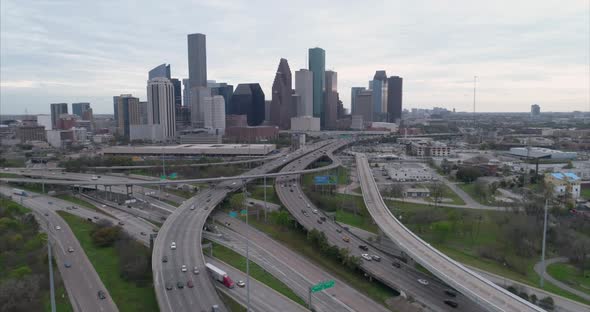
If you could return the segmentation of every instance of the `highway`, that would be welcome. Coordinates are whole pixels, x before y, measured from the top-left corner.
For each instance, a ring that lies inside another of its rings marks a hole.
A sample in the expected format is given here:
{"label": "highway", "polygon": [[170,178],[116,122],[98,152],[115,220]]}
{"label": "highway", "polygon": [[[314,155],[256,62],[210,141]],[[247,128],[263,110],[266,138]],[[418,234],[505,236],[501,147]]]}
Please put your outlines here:
{"label": "highway", "polygon": [[218,226],[217,231],[223,236],[207,235],[209,239],[227,247],[245,256],[245,247],[246,236],[249,240],[249,252],[251,260],[259,265],[267,271],[290,287],[296,294],[307,302],[308,298],[308,290],[311,285],[327,280],[335,280],[336,284],[333,288],[314,294],[313,299],[315,311],[351,311],[384,312],[389,310],[356,290],[347,284],[324,270],[304,257],[275,241],[265,234],[247,225],[238,219],[232,218],[222,213],[216,213],[212,218],[223,224],[230,223],[228,227]]}
{"label": "highway", "polygon": [[544,310],[526,301],[489,281],[438,251],[410,231],[394,217],[383,200],[373,177],[367,158],[362,154],[356,154],[357,169],[359,173],[359,179],[365,203],[369,212],[381,230],[389,237],[403,250],[416,261],[438,277],[471,299],[483,309],[490,311],[542,311]]}
{"label": "highway", "polygon": [[[451,298],[445,295],[445,290],[450,289],[447,285],[420,272],[400,261],[400,268],[393,267],[392,262],[399,262],[392,257],[380,251],[369,244],[344,230],[341,226],[327,218],[325,222],[318,224],[318,220],[322,213],[320,209],[317,216],[312,210],[317,209],[309,199],[303,194],[299,181],[299,174],[288,175],[276,179],[275,190],[282,203],[297,220],[302,225],[308,230],[316,229],[325,233],[327,238],[331,245],[335,245],[341,248],[348,248],[352,255],[361,256],[362,252],[379,256],[382,260],[378,262],[362,260],[361,269],[383,283],[395,289],[403,291],[407,295],[412,297],[433,311],[447,311],[451,308],[443,303],[444,299],[452,299],[460,305],[456,310],[463,311],[481,311],[482,309],[465,297],[459,294],[456,298]],[[297,172],[309,166],[316,159],[312,153],[284,167],[280,172]],[[335,148],[325,154],[334,161],[333,165],[338,165],[337,160],[331,153]],[[361,245],[368,245],[368,251],[363,251],[357,247]],[[427,280],[429,285],[420,284],[419,279]],[[343,241],[343,236],[348,236],[349,242]]]}
{"label": "highway", "polygon": [[[80,312],[93,311],[101,312],[112,311],[119,311],[108,292],[67,223],[57,214],[55,210],[64,210],[72,204],[54,200],[45,196],[34,197],[24,197],[11,194],[11,188],[1,187],[0,192],[8,196],[12,196],[14,200],[31,209],[35,212],[41,226],[45,228],[53,248],[55,259],[70,300],[73,309]],[[101,289],[105,293],[106,299],[98,299],[98,293]],[[66,268],[65,263],[69,263],[72,267]],[[71,246],[74,252],[67,252]],[[57,231],[56,226],[61,227]],[[52,204],[47,203],[52,200]]]}
{"label": "highway", "polygon": [[[189,269],[196,266],[200,271],[204,271],[204,259],[201,247],[201,233],[207,218],[211,212],[226,196],[229,192],[242,188],[242,183],[251,177],[260,177],[297,157],[310,151],[324,146],[327,142],[307,146],[303,149],[284,157],[273,160],[248,172],[240,177],[207,179],[220,182],[215,186],[201,192],[195,196],[187,200],[166,219],[156,239],[152,256],[152,265],[155,291],[161,311],[179,311],[210,310],[213,305],[219,305],[221,311],[227,311],[221,302],[213,286],[213,281],[205,274],[200,274],[196,276],[194,281],[195,287],[191,289],[186,288],[181,291],[167,291],[165,287],[166,283],[175,283],[184,279],[187,273],[181,271],[181,266],[186,265]],[[172,241],[176,244],[176,249],[171,248]],[[168,259],[166,263],[162,262],[165,255]],[[195,210],[190,209],[194,204]]]}

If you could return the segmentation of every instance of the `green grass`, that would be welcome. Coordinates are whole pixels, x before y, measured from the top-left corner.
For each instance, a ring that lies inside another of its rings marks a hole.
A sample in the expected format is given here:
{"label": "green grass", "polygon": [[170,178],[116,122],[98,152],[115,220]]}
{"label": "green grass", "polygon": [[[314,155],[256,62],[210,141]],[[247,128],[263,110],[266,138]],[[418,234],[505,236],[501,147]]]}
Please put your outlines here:
{"label": "green grass", "polygon": [[[251,261],[249,270],[252,277],[297,303],[305,307],[305,302],[299,297],[289,288],[282,282],[270,274],[257,264]],[[213,256],[238,269],[243,272],[246,272],[246,258],[234,251],[226,247],[213,242]]]}
{"label": "green grass", "polygon": [[69,194],[60,194],[62,195],[57,195],[56,197],[66,201],[88,208],[92,210],[97,210],[95,206],[90,203],[86,201]]}
{"label": "green grass", "polygon": [[349,285],[376,301],[384,304],[387,299],[399,295],[394,290],[378,282],[370,282],[361,272],[348,270],[337,260],[323,256],[309,242],[306,237],[306,234],[301,231],[290,228],[286,230],[275,224],[267,224],[251,218],[249,221],[250,225],[267,234],[290,249],[302,255],[322,268],[326,271],[334,275]]}
{"label": "green grass", "polygon": [[581,197],[583,197],[585,199],[590,200],[590,187],[585,187],[587,188],[582,188],[581,193]]}
{"label": "green grass", "polygon": [[0,178],[21,178],[21,176],[17,175],[18,174],[6,173],[0,173]]}
{"label": "green grass", "polygon": [[92,242],[90,233],[96,225],[64,211],[57,211],[69,225],[83,248],[85,252],[120,311],[159,311],[158,305],[155,298],[154,290],[152,286],[144,287],[139,287],[135,284],[124,280],[119,276],[119,259],[114,247],[98,248]]}
{"label": "green grass", "polygon": [[494,196],[488,196],[490,197],[486,199],[482,198],[479,194],[475,192],[475,185],[474,183],[471,183],[467,184],[456,184],[472,198],[476,201],[483,205],[493,205],[495,201],[489,200]]}
{"label": "green grass", "polygon": [[[388,201],[387,203],[397,218],[401,215],[403,223],[417,235],[445,254],[457,261],[532,286],[540,288],[539,277],[533,269],[535,263],[540,260],[540,255],[527,258],[518,257],[512,249],[504,251],[505,256],[520,268],[518,271],[494,260],[481,257],[478,253],[478,248],[482,246],[492,246],[503,239],[500,233],[500,226],[493,220],[499,215],[505,214],[506,212],[473,210],[457,210],[453,208],[440,207],[395,201],[395,202]],[[430,214],[442,214],[448,217],[450,213],[457,214],[474,225],[474,236],[462,235],[457,231],[452,232],[445,241],[438,240],[437,234],[432,231],[429,224],[420,226],[409,221],[414,213],[420,210],[426,211]],[[582,298],[561,289],[546,281],[543,289],[558,295],[587,304],[590,303]],[[477,221],[480,216],[482,221]]]}
{"label": "green grass", "polygon": [[[62,286],[55,289],[56,305],[56,311],[61,312],[69,312],[74,311],[72,307],[65,287]],[[48,291],[44,299],[44,311],[49,312],[51,311],[50,295]],[[54,270],[54,273],[59,271]]]}
{"label": "green grass", "polygon": [[442,198],[447,198],[451,200],[450,202],[445,201],[444,203],[446,203],[458,205],[465,205],[465,202],[451,189],[446,185],[442,184],[443,189],[443,193]]}
{"label": "green grass", "polygon": [[574,288],[587,293],[590,294],[590,272],[586,272],[582,273],[576,268],[572,265],[567,263],[555,263],[548,266],[547,269],[548,274],[560,281]]}
{"label": "green grass", "polygon": [[226,293],[219,291],[219,294],[226,307],[228,308],[230,312],[245,312],[247,311],[246,307],[243,306],[231,297],[226,294]]}
{"label": "green grass", "polygon": [[[276,193],[275,192],[274,185],[273,181],[271,181],[267,180],[267,186],[269,185],[272,187],[267,187],[266,190],[266,196],[267,202],[268,202],[276,204],[281,205],[281,203]],[[250,193],[250,197],[259,200],[264,200],[264,187],[261,185],[252,185],[254,186],[248,188],[248,192]]]}
{"label": "green grass", "polygon": [[346,185],[350,183],[350,169],[346,167],[340,167],[333,169],[329,170],[326,172],[316,173],[304,174],[302,178],[302,185],[305,187],[310,187],[313,185],[315,176],[333,175],[337,176],[337,185]]}
{"label": "green grass", "polygon": [[368,216],[358,214],[354,214],[350,212],[342,210],[337,210],[335,215],[336,221],[355,227],[374,233],[378,233],[378,229],[377,225],[373,223],[372,218]]}

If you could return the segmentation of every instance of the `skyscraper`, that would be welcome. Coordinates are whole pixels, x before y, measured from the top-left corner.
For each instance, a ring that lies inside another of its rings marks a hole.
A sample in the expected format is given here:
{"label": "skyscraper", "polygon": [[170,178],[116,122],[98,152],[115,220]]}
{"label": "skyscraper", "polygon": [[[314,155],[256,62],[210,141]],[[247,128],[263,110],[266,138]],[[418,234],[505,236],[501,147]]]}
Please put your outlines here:
{"label": "skyscraper", "polygon": [[149,71],[148,76],[148,80],[155,79],[153,78],[163,77],[169,79],[171,79],[171,74],[170,67],[171,66],[164,63],[156,67]]}
{"label": "skyscraper", "polygon": [[379,113],[387,113],[387,105],[388,85],[387,76],[385,70],[378,70],[375,74],[373,79],[372,86],[373,94],[374,112]]}
{"label": "skyscraper", "polygon": [[174,78],[170,79],[174,89],[174,105],[177,110],[177,111],[181,109],[182,103],[182,88],[180,80],[176,78]]}
{"label": "skyscraper", "polygon": [[363,87],[352,87],[351,90],[351,114],[354,115],[355,115],[357,111],[356,98],[357,94],[362,91],[364,91],[367,89]]}
{"label": "skyscraper", "polygon": [[90,110],[90,103],[85,102],[82,102],[78,103],[72,103],[72,112],[73,114],[78,116],[83,119],[84,117],[84,113],[89,110]]}
{"label": "skyscraper", "polygon": [[306,69],[301,69],[295,72],[295,90],[297,94],[301,96],[301,111],[297,114],[300,116],[313,116],[313,73]]}
{"label": "skyscraper", "polygon": [[313,117],[321,118],[321,125],[323,126],[325,121],[323,116],[324,114],[323,95],[325,86],[324,82],[325,76],[325,51],[318,47],[314,48],[310,48],[308,52],[309,54],[309,69],[313,74]]}
{"label": "skyscraper", "polygon": [[225,130],[226,124],[226,116],[224,98],[219,95],[213,95],[215,96],[205,98],[203,107],[204,119],[204,127],[207,128],[216,130],[217,134],[223,135]]}
{"label": "skyscraper", "polygon": [[231,102],[231,98],[233,94],[233,85],[230,85],[224,82],[222,82],[208,81],[208,86],[211,90],[211,96],[219,95],[223,97],[224,98],[225,106],[225,112],[229,111],[229,106]]}
{"label": "skyscraper", "polygon": [[51,115],[52,129],[57,129],[57,126],[60,115],[64,114],[68,114],[68,104],[66,103],[52,103],[51,105],[50,103]]}
{"label": "skyscraper", "polygon": [[204,34],[197,33],[193,34],[189,34],[187,37],[188,45],[188,53],[189,75],[190,87],[198,86],[203,87],[207,87],[207,72],[206,49],[206,37]]}
{"label": "skyscraper", "polygon": [[191,124],[193,127],[200,128],[204,126],[204,120],[203,111],[204,99],[207,97],[211,97],[211,91],[208,87],[196,86],[192,86],[189,92],[189,99],[191,115]]}
{"label": "skyscraper", "polygon": [[162,77],[158,77],[148,81],[147,90],[147,117],[148,125],[159,125],[163,134],[163,139],[168,140],[175,137],[176,131],[176,124],[174,100],[174,87],[170,80]]}
{"label": "skyscraper", "polygon": [[403,78],[396,76],[392,76],[388,78],[388,87],[387,108],[388,116],[387,121],[390,122],[399,123],[402,117],[402,108]]}
{"label": "skyscraper", "polygon": [[539,105],[538,104],[535,104],[531,105],[531,115],[532,117],[536,117],[540,115],[540,111],[541,109]]}
{"label": "skyscraper", "polygon": [[290,128],[290,118],[294,116],[291,114],[295,111],[292,102],[292,77],[290,68],[286,59],[282,58],[281,57],[272,87],[272,95],[270,113],[271,123],[284,130]]}
{"label": "skyscraper", "polygon": [[113,97],[113,101],[115,122],[117,127],[117,133],[122,136],[129,139],[130,135],[130,125],[137,125],[141,124],[141,109],[140,105],[139,98],[134,97],[130,94],[121,94],[123,95]]}
{"label": "skyscraper", "polygon": [[324,127],[327,129],[336,129],[337,113],[338,98],[337,87],[337,73],[333,71],[325,71],[325,81],[324,104],[324,120],[325,118]]}
{"label": "skyscraper", "polygon": [[247,115],[247,121],[249,126],[258,126],[264,121],[265,115],[265,95],[258,83],[249,83],[245,84],[238,84],[232,97],[230,108],[230,114],[237,115]]}
{"label": "skyscraper", "polygon": [[356,94],[355,105],[355,113],[352,115],[358,115],[362,116],[363,124],[367,124],[373,121],[373,114],[374,116],[373,107],[374,109],[373,100],[373,94],[372,90],[362,90]]}

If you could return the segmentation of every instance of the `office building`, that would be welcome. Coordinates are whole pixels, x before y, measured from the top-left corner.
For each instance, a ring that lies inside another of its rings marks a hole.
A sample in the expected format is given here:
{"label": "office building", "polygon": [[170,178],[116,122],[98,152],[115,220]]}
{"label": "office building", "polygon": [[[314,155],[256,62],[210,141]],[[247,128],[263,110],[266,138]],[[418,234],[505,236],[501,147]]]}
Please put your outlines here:
{"label": "office building", "polygon": [[75,127],[77,123],[78,116],[74,115],[66,114],[61,114],[58,119],[56,129],[63,130],[67,130],[71,129]]}
{"label": "office building", "polygon": [[183,88],[182,99],[183,106],[189,108],[190,111],[190,98],[189,100],[190,94],[190,84],[189,79],[182,79]]}
{"label": "office building", "polygon": [[354,115],[356,114],[356,108],[357,110],[356,103],[356,98],[358,93],[367,89],[363,87],[352,87],[351,90],[351,114]]}
{"label": "office building", "polygon": [[373,109],[374,107],[372,98],[373,94],[372,90],[362,90],[356,94],[355,101],[356,112],[353,114],[362,116],[364,126],[369,125],[373,120],[373,116],[374,114]]}
{"label": "office building", "polygon": [[540,115],[540,106],[538,104],[535,104],[531,105],[531,115],[532,117],[536,117]]}
{"label": "office building", "polygon": [[247,123],[247,116],[245,115],[226,115],[226,127],[244,127],[248,126]]}
{"label": "office building", "polygon": [[90,103],[85,102],[81,102],[79,103],[72,103],[72,114],[79,116],[80,118],[86,120],[90,120],[84,118],[86,113],[86,117],[87,117],[87,113],[90,109],[91,111],[90,104]]}
{"label": "office building", "polygon": [[292,93],[291,96],[291,104],[292,110],[290,114],[291,117],[295,117],[304,115],[303,114],[304,108],[302,104],[302,99],[300,95],[296,93]]}
{"label": "office building", "polygon": [[170,80],[173,86],[174,92],[174,105],[176,109],[177,113],[179,111],[182,106],[182,88],[180,80],[176,78],[175,78],[170,79]]}
{"label": "office building", "polygon": [[225,104],[224,99],[221,95],[217,95],[210,97],[206,97],[204,100],[203,110],[204,120],[204,128],[215,130],[217,134],[223,135],[224,131],[226,127],[226,119]]}
{"label": "office building", "polygon": [[318,47],[314,48],[310,48],[308,52],[309,56],[309,69],[313,75],[313,117],[320,118],[322,126],[324,122],[323,118],[324,107],[323,103],[324,97],[323,95],[325,86],[325,50]]}
{"label": "office building", "polygon": [[208,86],[211,90],[211,96],[219,95],[223,97],[224,99],[226,112],[229,111],[229,106],[231,102],[231,97],[233,96],[233,92],[234,90],[233,85],[230,85],[224,82],[208,81]]}
{"label": "office building", "polygon": [[60,115],[64,114],[68,114],[68,104],[66,103],[52,103],[51,105],[50,103],[51,115],[51,119],[52,129],[57,129],[58,120]]}
{"label": "office building", "polygon": [[162,138],[165,140],[169,140],[174,138],[176,134],[176,125],[174,97],[174,87],[170,80],[162,77],[158,77],[148,81],[147,90],[147,125],[160,125],[162,132]]}
{"label": "office building", "polygon": [[171,74],[170,65],[164,64],[162,64],[158,66],[149,71],[148,76],[148,80],[150,80],[156,78],[164,78],[171,79]]}
{"label": "office building", "polygon": [[142,115],[142,110],[140,104],[139,98],[134,97],[130,94],[121,94],[123,95],[113,97],[114,115],[115,122],[118,135],[128,139],[130,138],[130,125],[140,125],[142,120],[141,113]]}
{"label": "office building", "polygon": [[207,87],[207,71],[206,48],[206,37],[204,34],[196,33],[194,34],[190,34],[187,36],[188,48],[189,81],[191,87]]}
{"label": "office building", "polygon": [[270,111],[270,118],[271,124],[278,126],[281,130],[289,129],[290,125],[290,118],[292,117],[295,110],[292,101],[292,77],[290,68],[286,59],[281,58],[276,72],[272,87],[272,95]]}
{"label": "office building", "polygon": [[16,127],[16,137],[21,143],[25,143],[31,141],[46,141],[46,134],[44,126],[39,125],[37,126],[24,126]]}
{"label": "office building", "polygon": [[373,107],[374,113],[387,113],[387,105],[388,87],[388,83],[386,73],[384,70],[378,70],[375,74],[373,79],[370,83],[370,87],[373,92]]}
{"label": "office building", "polygon": [[291,118],[291,123],[290,128],[291,130],[300,131],[320,131],[320,119],[315,117],[309,116],[298,116],[300,117],[295,117]]}
{"label": "office building", "polygon": [[553,187],[553,197],[563,198],[566,200],[575,200],[579,198],[581,193],[581,178],[574,173],[568,172],[554,172],[545,174],[545,180],[546,184]]}
{"label": "office building", "polygon": [[279,134],[279,130],[277,126],[249,126],[245,127],[226,127],[225,137],[229,142],[242,143],[247,143],[268,142],[277,139]]}
{"label": "office building", "polygon": [[324,115],[325,117],[324,128],[329,129],[336,129],[338,116],[337,115],[337,108],[339,99],[337,89],[337,73],[333,71],[325,71],[325,81],[324,104]]}
{"label": "office building", "polygon": [[51,130],[52,128],[52,115],[42,114],[41,115],[37,115],[37,125],[42,126],[43,126],[45,130]]}
{"label": "office building", "polygon": [[297,116],[313,116],[313,73],[306,69],[301,69],[295,72],[295,89],[296,93],[300,96],[301,100],[301,107],[298,111]]}
{"label": "office building", "polygon": [[264,121],[265,113],[265,96],[262,89],[258,83],[247,83],[245,84],[239,84],[236,88],[231,101],[230,110],[230,114],[247,115],[247,121],[249,126],[258,126]]}
{"label": "office building", "polygon": [[265,100],[265,115],[264,121],[266,121],[266,123],[270,123],[270,116],[271,100]]}
{"label": "office building", "polygon": [[203,107],[204,103],[204,99],[211,96],[211,91],[208,87],[194,86],[190,89],[189,102],[190,102],[191,120],[191,125],[196,128],[202,128],[204,125]]}
{"label": "office building", "polygon": [[396,76],[392,76],[388,78],[387,112],[388,116],[387,121],[393,123],[399,124],[402,118],[402,108],[403,78]]}

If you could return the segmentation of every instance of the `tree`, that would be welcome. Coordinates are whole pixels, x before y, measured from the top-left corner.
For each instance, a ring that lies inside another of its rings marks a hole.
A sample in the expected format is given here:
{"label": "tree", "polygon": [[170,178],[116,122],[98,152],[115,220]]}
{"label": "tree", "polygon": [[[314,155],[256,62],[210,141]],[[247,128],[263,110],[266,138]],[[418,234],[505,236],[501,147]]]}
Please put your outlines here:
{"label": "tree", "polygon": [[292,221],[291,220],[290,213],[284,210],[280,210],[274,214],[274,222],[278,225],[284,230],[290,226]]}
{"label": "tree", "polygon": [[401,198],[403,195],[403,186],[399,183],[393,183],[392,185],[388,187],[386,194],[389,196],[397,198]]}
{"label": "tree", "polygon": [[451,233],[451,226],[450,222],[446,221],[439,221],[432,224],[432,228],[434,236],[434,238],[437,242],[441,243],[445,241],[450,233]]}
{"label": "tree", "polygon": [[542,308],[550,311],[554,310],[554,301],[552,297],[544,297],[543,299],[539,300],[539,304],[538,305]]}
{"label": "tree", "polygon": [[441,162],[441,171],[446,175],[450,174],[450,173],[452,169],[452,165],[445,157]]}
{"label": "tree", "polygon": [[489,194],[489,190],[485,181],[481,180],[477,180],[475,184],[474,185],[474,193],[478,196],[481,201],[487,201],[487,199]]}
{"label": "tree", "polygon": [[466,183],[470,183],[474,181],[478,178],[482,176],[482,175],[481,171],[477,168],[468,166],[464,166],[459,168],[456,174],[457,179],[461,181]]}
{"label": "tree", "polygon": [[444,186],[445,185],[440,182],[435,182],[430,185],[430,193],[435,205],[435,207],[437,207],[439,202],[440,202],[442,197],[444,196],[444,192],[445,190]]}
{"label": "tree", "polygon": [[95,245],[99,247],[105,247],[110,246],[118,239],[121,232],[121,227],[105,227],[97,230],[92,234],[92,240]]}
{"label": "tree", "polygon": [[230,197],[230,207],[233,209],[241,210],[244,206],[245,197],[243,193],[237,193],[239,194],[234,194],[234,195]]}

